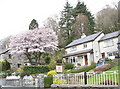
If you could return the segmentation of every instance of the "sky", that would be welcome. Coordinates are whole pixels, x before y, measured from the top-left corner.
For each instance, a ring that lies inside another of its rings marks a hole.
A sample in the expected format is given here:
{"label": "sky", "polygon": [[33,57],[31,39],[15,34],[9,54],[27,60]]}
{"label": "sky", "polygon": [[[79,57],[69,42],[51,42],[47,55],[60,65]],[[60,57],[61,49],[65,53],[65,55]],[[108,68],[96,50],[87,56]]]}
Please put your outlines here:
{"label": "sky", "polygon": [[[60,11],[62,11],[66,2],[66,0],[0,0],[0,39],[2,39],[10,35],[15,35],[25,31],[28,30],[29,26],[30,23],[32,19],[36,19],[39,25],[39,27],[41,27],[43,26],[43,22],[49,17],[56,15],[60,15]],[[82,1],[87,5],[87,7],[91,13],[95,15],[98,11],[102,10],[106,5],[113,5],[113,2],[117,2],[120,0],[79,0]],[[71,5],[75,6],[78,0],[67,0],[69,1]]]}

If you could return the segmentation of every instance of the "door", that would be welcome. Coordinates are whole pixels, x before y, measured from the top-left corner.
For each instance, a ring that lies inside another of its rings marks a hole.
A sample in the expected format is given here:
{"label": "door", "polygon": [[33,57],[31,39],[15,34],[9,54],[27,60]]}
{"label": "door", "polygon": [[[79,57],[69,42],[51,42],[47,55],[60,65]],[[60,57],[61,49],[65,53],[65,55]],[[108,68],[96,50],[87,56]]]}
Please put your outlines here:
{"label": "door", "polygon": [[85,65],[88,65],[88,62],[87,55],[84,56],[85,61]]}
{"label": "door", "polygon": [[105,59],[105,53],[101,53],[103,59],[104,57]]}

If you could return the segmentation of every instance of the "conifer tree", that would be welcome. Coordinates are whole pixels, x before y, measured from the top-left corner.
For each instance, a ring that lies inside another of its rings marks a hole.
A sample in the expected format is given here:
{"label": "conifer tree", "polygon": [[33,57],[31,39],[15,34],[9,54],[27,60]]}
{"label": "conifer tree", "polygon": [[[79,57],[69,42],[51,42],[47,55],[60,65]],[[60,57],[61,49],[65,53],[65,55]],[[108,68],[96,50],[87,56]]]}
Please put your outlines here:
{"label": "conifer tree", "polygon": [[85,2],[81,2],[79,0],[76,6],[73,11],[73,15],[75,19],[79,14],[83,14],[83,15],[87,16],[88,20],[88,29],[90,34],[93,34],[94,32],[94,28],[95,24],[93,15],[90,13],[90,10],[89,12],[85,4],[83,3]]}
{"label": "conifer tree", "polygon": [[30,24],[29,26],[29,30],[32,30],[38,28],[39,26],[38,22],[34,19],[33,19]]}
{"label": "conifer tree", "polygon": [[59,24],[60,28],[60,31],[63,38],[64,36],[64,41],[65,45],[71,42],[72,40],[72,29],[73,19],[74,21],[72,14],[73,7],[70,5],[68,1],[67,1],[65,6],[64,7],[63,11],[61,12],[61,16]]}

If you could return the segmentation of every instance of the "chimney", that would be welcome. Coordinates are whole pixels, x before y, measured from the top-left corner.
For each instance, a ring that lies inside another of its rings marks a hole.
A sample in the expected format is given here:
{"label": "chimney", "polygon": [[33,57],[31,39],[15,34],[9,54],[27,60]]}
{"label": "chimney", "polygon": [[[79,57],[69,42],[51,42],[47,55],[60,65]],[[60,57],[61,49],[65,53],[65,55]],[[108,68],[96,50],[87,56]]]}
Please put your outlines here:
{"label": "chimney", "polygon": [[81,37],[82,38],[86,37],[85,33],[83,33]]}

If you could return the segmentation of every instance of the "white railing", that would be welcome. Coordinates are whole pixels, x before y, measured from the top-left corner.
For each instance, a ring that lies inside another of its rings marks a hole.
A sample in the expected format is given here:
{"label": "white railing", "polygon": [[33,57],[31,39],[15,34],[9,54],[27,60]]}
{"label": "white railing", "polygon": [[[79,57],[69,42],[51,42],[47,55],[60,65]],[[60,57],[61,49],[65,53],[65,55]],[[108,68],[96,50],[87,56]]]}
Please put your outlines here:
{"label": "white railing", "polygon": [[119,81],[120,83],[119,79],[120,73],[119,75],[118,71],[105,71],[107,72],[98,73],[92,72],[94,73],[87,72],[87,84],[94,85],[118,85]]}
{"label": "white railing", "polygon": [[78,73],[64,74],[58,74],[53,76],[53,83],[56,84],[74,84],[89,85],[118,85],[119,81],[120,83],[119,79],[120,73],[119,75],[118,71],[109,71],[107,72],[98,73],[96,72],[88,72],[84,73],[86,72]]}

